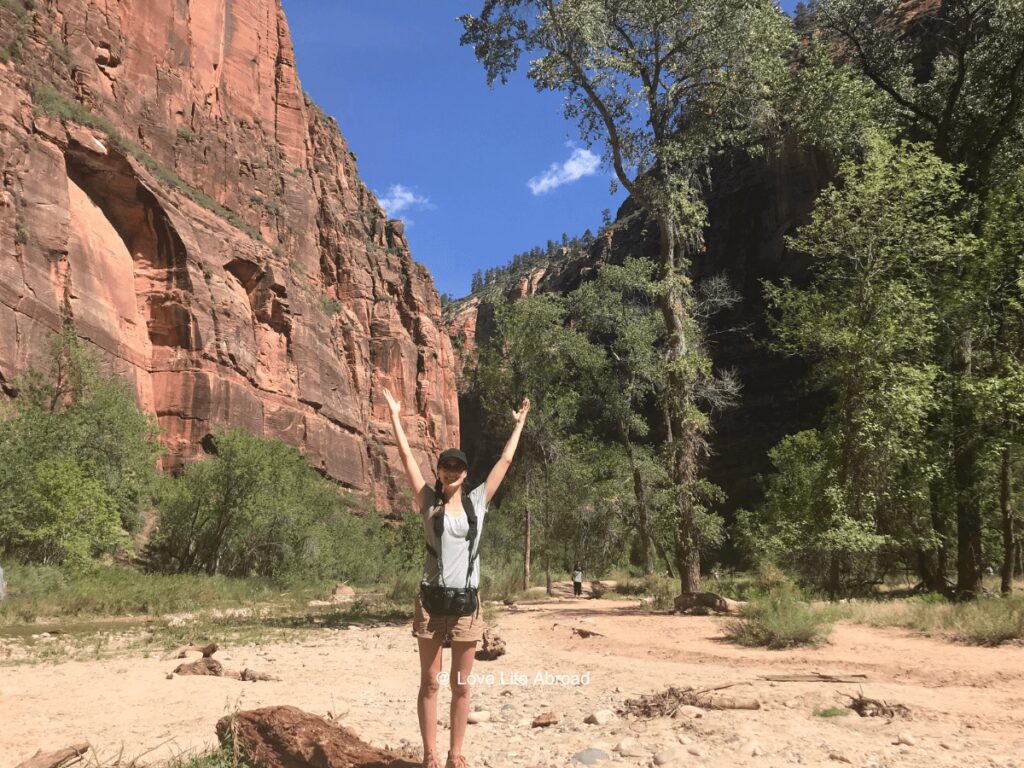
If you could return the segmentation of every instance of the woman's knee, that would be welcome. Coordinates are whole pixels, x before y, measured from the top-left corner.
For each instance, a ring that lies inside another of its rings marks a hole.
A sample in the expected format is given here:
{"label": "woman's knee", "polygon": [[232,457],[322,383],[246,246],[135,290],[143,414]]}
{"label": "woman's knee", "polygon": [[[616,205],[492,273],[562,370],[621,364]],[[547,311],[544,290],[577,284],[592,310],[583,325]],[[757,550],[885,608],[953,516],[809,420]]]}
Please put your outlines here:
{"label": "woman's knee", "polygon": [[435,675],[429,675],[427,676],[421,676],[419,691],[420,695],[427,698],[435,696],[438,693],[440,686]]}

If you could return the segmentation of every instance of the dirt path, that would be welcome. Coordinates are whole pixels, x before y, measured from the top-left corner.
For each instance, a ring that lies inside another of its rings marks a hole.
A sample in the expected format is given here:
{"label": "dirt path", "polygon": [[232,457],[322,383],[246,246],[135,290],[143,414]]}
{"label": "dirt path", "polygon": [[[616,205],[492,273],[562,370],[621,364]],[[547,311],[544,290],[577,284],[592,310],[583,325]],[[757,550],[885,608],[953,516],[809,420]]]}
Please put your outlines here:
{"label": "dirt path", "polygon": [[[717,767],[734,766],[911,766],[1024,767],[1024,647],[968,648],[895,631],[839,624],[823,649],[778,652],[739,648],[719,640],[721,618],[651,615],[624,601],[590,600],[529,606],[496,619],[509,653],[496,662],[477,662],[474,706],[489,711],[491,721],[470,726],[466,749],[471,765],[507,768],[567,765],[571,756],[591,746],[607,753],[618,764],[648,766],[656,753],[669,765]],[[280,682],[245,683],[221,678],[165,677],[176,663],[142,655],[121,659],[0,668],[0,768],[8,768],[39,749],[89,740],[104,758],[144,754],[146,763],[212,747],[214,722],[230,710],[288,703],[314,713],[345,712],[342,721],[371,743],[396,747],[404,740],[419,746],[414,702],[418,678],[415,642],[406,625],[369,629],[325,630],[301,643],[223,649],[217,656],[230,669],[250,667],[279,676]],[[595,710],[616,708],[627,697],[660,691],[669,685],[709,687],[729,683],[731,695],[758,698],[761,711],[719,711],[639,722],[617,719],[600,727],[582,721]],[[874,718],[813,716],[814,710],[843,705],[861,686],[866,695],[910,706],[913,718],[890,723]],[[865,684],[769,683],[759,675],[811,671],[867,674]],[[532,717],[551,708],[564,714],[561,723],[549,729],[530,728]],[[612,749],[628,738],[639,756],[621,756]],[[582,639],[572,634],[572,626],[598,631],[604,636]],[[580,676],[555,683],[545,683],[544,673]],[[447,724],[447,691],[441,693],[439,720]]]}

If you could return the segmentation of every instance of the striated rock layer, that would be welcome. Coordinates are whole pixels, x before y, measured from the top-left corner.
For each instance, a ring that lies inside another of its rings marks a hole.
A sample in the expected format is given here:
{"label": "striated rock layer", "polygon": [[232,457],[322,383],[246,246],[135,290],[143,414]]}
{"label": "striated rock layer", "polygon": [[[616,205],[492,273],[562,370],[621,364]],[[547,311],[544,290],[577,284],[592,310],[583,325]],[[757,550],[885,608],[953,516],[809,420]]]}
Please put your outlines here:
{"label": "striated rock layer", "polygon": [[156,417],[168,450],[164,463],[171,469],[202,454],[203,440],[220,425],[239,427],[287,442],[303,450],[315,465],[347,487],[371,494],[380,503],[397,498],[402,485],[381,388],[388,385],[402,401],[409,439],[422,459],[458,442],[459,426],[451,343],[440,325],[440,300],[426,269],[412,260],[400,221],[389,221],[357,174],[355,160],[333,119],[325,116],[301,91],[286,19],[276,0],[118,0],[4,0],[0,10],[0,90],[0,390],[13,397],[15,378],[30,367],[46,367],[47,338],[67,319],[112,370],[132,381],[142,406]]}

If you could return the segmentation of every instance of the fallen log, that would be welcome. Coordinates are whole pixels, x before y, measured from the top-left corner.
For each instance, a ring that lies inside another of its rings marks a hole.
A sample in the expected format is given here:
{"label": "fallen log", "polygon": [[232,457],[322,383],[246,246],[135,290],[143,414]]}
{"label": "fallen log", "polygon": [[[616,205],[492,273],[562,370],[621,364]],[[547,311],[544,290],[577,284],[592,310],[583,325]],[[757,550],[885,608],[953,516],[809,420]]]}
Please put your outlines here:
{"label": "fallen log", "polygon": [[809,674],[767,675],[760,676],[761,679],[774,682],[813,682],[836,683],[861,683],[867,680],[867,675],[860,673],[853,673],[841,676],[819,673],[813,673]]}
{"label": "fallen log", "polygon": [[90,748],[89,744],[81,743],[48,753],[44,753],[40,750],[33,756],[18,764],[15,768],[65,768],[82,760],[83,756]]}
{"label": "fallen log", "polygon": [[684,592],[674,598],[674,610],[681,613],[690,612],[704,612],[711,611],[724,614],[736,614],[740,612],[745,603],[729,599],[710,592]]}
{"label": "fallen log", "polygon": [[180,647],[162,657],[164,660],[185,658],[189,652],[200,652],[203,658],[210,658],[218,649],[218,645],[213,643],[204,646],[194,645],[188,645]]}

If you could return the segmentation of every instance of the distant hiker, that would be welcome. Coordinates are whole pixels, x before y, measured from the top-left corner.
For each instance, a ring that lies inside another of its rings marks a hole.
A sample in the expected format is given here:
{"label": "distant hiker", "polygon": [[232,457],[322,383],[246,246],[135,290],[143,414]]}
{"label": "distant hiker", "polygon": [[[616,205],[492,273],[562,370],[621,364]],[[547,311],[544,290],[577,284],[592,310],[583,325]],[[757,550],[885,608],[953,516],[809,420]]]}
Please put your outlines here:
{"label": "distant hiker", "polygon": [[574,597],[578,597],[582,596],[582,583],[584,571],[581,565],[577,562],[574,566],[572,576],[574,595]]}
{"label": "distant hiker", "polygon": [[515,426],[500,457],[484,483],[467,493],[464,486],[468,470],[468,459],[460,449],[449,449],[442,452],[437,461],[437,480],[433,489],[426,483],[410,447],[399,418],[401,405],[388,390],[384,392],[403,463],[423,524],[427,553],[423,577],[414,607],[413,634],[418,640],[421,673],[417,707],[424,752],[423,768],[440,768],[435,747],[437,695],[442,664],[442,647],[450,645],[452,652],[450,683],[452,691],[450,748],[445,768],[468,768],[461,751],[470,707],[469,681],[477,642],[482,640],[484,624],[480,615],[478,592],[480,580],[479,541],[489,504],[500,485],[513,459],[531,402],[524,398],[518,411],[513,412]]}

